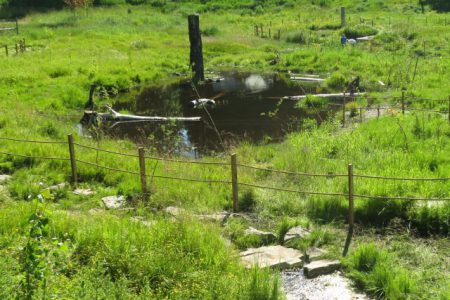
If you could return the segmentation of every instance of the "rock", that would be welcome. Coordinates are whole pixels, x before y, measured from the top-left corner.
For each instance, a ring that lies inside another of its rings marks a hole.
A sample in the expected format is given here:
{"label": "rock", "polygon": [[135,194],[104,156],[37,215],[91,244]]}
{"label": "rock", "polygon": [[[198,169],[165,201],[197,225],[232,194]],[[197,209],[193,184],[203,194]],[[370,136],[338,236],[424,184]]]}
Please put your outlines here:
{"label": "rock", "polygon": [[10,175],[6,175],[2,174],[0,176],[0,184],[3,184],[10,180],[12,177]]}
{"label": "rock", "polygon": [[303,238],[308,236],[312,233],[309,230],[304,228],[300,226],[297,226],[292,228],[285,234],[284,241],[285,242],[298,238]]}
{"label": "rock", "polygon": [[293,249],[277,245],[278,246],[268,246],[257,248],[251,248],[247,250],[240,253],[241,260],[246,267],[249,268],[256,265],[262,268],[266,268],[268,267],[273,268],[284,269],[297,268],[302,266],[303,262],[301,258],[302,254],[300,251]]}
{"label": "rock", "polygon": [[327,252],[324,250],[318,248],[312,247],[314,248],[310,248],[305,254],[303,258],[306,262],[309,262],[316,261],[322,258]]}
{"label": "rock", "polygon": [[106,208],[111,209],[116,209],[120,208],[125,205],[125,203],[126,201],[124,196],[109,196],[107,197],[103,197],[102,200]]}
{"label": "rock", "polygon": [[275,234],[271,232],[267,232],[261,231],[252,227],[249,227],[249,228],[245,230],[245,234],[248,235],[255,235],[265,244],[269,244],[275,241],[276,239],[276,238]]}
{"label": "rock", "polygon": [[66,183],[62,182],[64,183],[60,183],[49,187],[47,188],[52,191],[64,189],[66,187]]}
{"label": "rock", "polygon": [[96,193],[90,189],[75,189],[73,192],[75,195],[86,196],[94,195]]}
{"label": "rock", "polygon": [[175,217],[180,215],[184,213],[185,211],[184,209],[173,206],[169,206],[164,209],[164,212],[170,215]]}
{"label": "rock", "polygon": [[228,212],[220,212],[220,213],[205,215],[196,215],[196,217],[200,220],[205,221],[209,221],[220,222],[221,224],[225,223],[230,215]]}
{"label": "rock", "polygon": [[304,267],[304,273],[307,278],[314,278],[321,275],[325,275],[330,274],[339,269],[341,265],[339,261],[335,260],[336,261],[324,260],[318,260],[320,261],[315,261],[310,263]]}

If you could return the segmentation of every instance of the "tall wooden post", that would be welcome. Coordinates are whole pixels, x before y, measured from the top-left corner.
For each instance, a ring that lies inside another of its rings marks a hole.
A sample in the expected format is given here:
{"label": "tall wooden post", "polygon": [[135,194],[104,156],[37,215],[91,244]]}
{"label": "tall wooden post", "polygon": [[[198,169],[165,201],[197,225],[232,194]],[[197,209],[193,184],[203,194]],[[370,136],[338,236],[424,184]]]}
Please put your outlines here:
{"label": "tall wooden post", "polygon": [[345,7],[341,7],[341,28],[344,28],[346,25],[346,9]]}
{"label": "tall wooden post", "polygon": [[348,228],[348,232],[344,247],[343,256],[346,256],[350,245],[353,233],[354,227],[354,195],[353,174],[353,168],[352,164],[348,164],[348,199],[349,203]]}
{"label": "tall wooden post", "polygon": [[401,106],[402,104],[402,113],[404,116],[405,112],[405,91],[402,91]]}
{"label": "tall wooden post", "polygon": [[344,128],[345,126],[346,118],[345,114],[346,110],[345,108],[346,104],[346,93],[344,92],[343,102],[342,109],[343,125]]}
{"label": "tall wooden post", "polygon": [[71,182],[74,188],[76,186],[78,181],[77,172],[76,160],[74,144],[73,137],[73,135],[69,133],[68,138],[69,151],[71,166],[71,174],[72,172]]}
{"label": "tall wooden post", "polygon": [[145,151],[143,147],[139,147],[138,149],[139,161],[140,176],[141,188],[143,195],[144,199],[147,199],[148,197],[147,182],[146,172],[145,161]]}
{"label": "tall wooden post", "polygon": [[238,182],[237,165],[237,161],[236,154],[233,153],[231,156],[231,168],[232,184],[232,188],[233,208],[233,212],[237,212],[239,208],[238,205]]}
{"label": "tall wooden post", "polygon": [[189,35],[190,45],[190,63],[192,70],[194,73],[193,81],[196,83],[204,80],[204,69],[202,47],[202,42],[200,29],[199,18],[199,14],[189,15],[188,18]]}

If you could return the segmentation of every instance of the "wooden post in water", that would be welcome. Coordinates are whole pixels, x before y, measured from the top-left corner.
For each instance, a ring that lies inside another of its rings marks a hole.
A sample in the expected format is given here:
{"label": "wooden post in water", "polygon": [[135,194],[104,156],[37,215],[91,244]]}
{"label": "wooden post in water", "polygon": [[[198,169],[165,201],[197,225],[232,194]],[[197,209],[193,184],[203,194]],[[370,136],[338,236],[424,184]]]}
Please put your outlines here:
{"label": "wooden post in water", "polygon": [[145,158],[145,151],[143,147],[139,147],[138,149],[139,161],[140,176],[141,188],[143,196],[143,198],[146,200],[148,198],[147,181],[146,173]]}
{"label": "wooden post in water", "polygon": [[9,55],[8,47],[6,44],[4,47],[5,49],[5,53],[8,58]]}
{"label": "wooden post in water", "polygon": [[231,166],[232,186],[232,190],[233,208],[233,212],[238,212],[239,207],[238,204],[238,183],[237,164],[237,160],[236,155],[234,152],[231,156]]}
{"label": "wooden post in water", "polygon": [[193,78],[193,82],[197,83],[204,80],[204,69],[202,47],[202,42],[200,29],[199,18],[199,14],[189,15],[188,18],[189,35],[190,45],[190,64],[193,72],[195,73]]}
{"label": "wooden post in water", "polygon": [[73,187],[76,187],[78,181],[77,172],[76,160],[75,153],[74,143],[72,134],[69,134],[68,137],[69,152],[71,165],[71,174],[72,172],[71,182]]}
{"label": "wooden post in water", "polygon": [[344,28],[346,25],[346,9],[345,7],[341,7],[341,28]]}
{"label": "wooden post in water", "polygon": [[348,199],[349,203],[348,228],[347,238],[346,239],[343,252],[343,256],[346,256],[348,252],[352,237],[354,228],[354,195],[353,174],[353,168],[352,164],[348,164]]}
{"label": "wooden post in water", "polygon": [[405,112],[405,91],[402,91],[401,106],[402,104],[402,113],[404,116]]}

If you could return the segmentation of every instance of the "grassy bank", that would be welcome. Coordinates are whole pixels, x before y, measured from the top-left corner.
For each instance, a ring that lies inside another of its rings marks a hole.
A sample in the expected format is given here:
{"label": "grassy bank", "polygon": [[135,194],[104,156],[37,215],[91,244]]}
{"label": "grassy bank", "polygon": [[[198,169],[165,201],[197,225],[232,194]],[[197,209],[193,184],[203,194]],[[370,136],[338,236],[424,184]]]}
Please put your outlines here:
{"label": "grassy bank", "polygon": [[[91,84],[96,83],[108,91],[96,103],[97,108],[131,96],[118,93],[134,86],[155,85],[175,80],[174,73],[189,73],[189,54],[186,15],[200,11],[207,70],[231,70],[315,73],[329,78],[316,92],[342,91],[354,76],[361,75],[363,87],[373,96],[399,95],[402,88],[410,96],[445,100],[450,93],[449,25],[445,25],[445,15],[427,10],[425,14],[409,1],[395,1],[391,4],[359,1],[287,1],[279,5],[269,2],[256,7],[238,2],[211,1],[205,4],[167,2],[159,6],[111,6],[73,12],[65,10],[29,14],[20,20],[20,36],[4,34],[1,42],[10,46],[10,57],[0,57],[0,136],[64,142],[60,144],[33,144],[1,140],[1,151],[36,156],[68,157],[66,135],[78,131],[75,127],[81,117]],[[45,213],[49,220],[45,235],[35,241],[46,270],[36,275],[36,298],[44,294],[61,298],[105,298],[113,293],[119,298],[277,299],[278,295],[277,276],[258,270],[244,270],[238,263],[237,250],[258,244],[244,237],[243,232],[248,225],[282,232],[295,224],[310,226],[313,236],[294,247],[304,250],[311,246],[321,246],[329,249],[331,257],[339,257],[345,232],[347,201],[344,197],[309,196],[242,187],[240,191],[241,207],[254,217],[249,221],[235,221],[222,228],[187,218],[173,222],[159,210],[170,205],[183,206],[189,213],[212,212],[231,209],[230,185],[183,182],[152,178],[150,200],[145,206],[139,202],[140,185],[138,176],[105,170],[87,165],[79,165],[80,186],[97,191],[91,198],[73,195],[68,187],[53,193],[54,200],[47,199]],[[389,299],[416,298],[447,298],[449,289],[448,252],[449,202],[433,204],[423,201],[393,201],[389,197],[450,198],[448,181],[408,182],[356,178],[355,193],[384,199],[356,199],[356,243],[346,264],[348,273],[360,288]],[[354,165],[355,173],[393,177],[449,178],[450,127],[444,114],[412,112],[402,116],[393,108],[391,115],[342,129],[337,119],[318,127],[312,122],[305,122],[301,132],[290,134],[283,143],[241,144],[235,147],[239,163],[265,168],[296,172],[346,174],[348,162]],[[70,166],[68,161],[55,161],[0,155],[0,171],[13,176],[3,191],[0,207],[0,280],[3,297],[23,291],[23,277],[28,265],[23,252],[30,240],[30,217],[36,208],[34,200],[46,186],[70,181]],[[316,192],[347,193],[346,177],[309,178],[239,167],[239,181],[266,186]],[[230,181],[229,166],[180,164],[147,159],[147,168],[153,175]],[[132,172],[138,171],[138,160],[77,147],[77,158]],[[97,141],[75,134],[77,143],[137,155],[136,145],[129,141],[111,139],[106,136]],[[348,6],[349,25],[345,32],[349,37],[378,33],[373,41],[343,48],[340,44],[339,7],[343,4]],[[113,212],[102,210],[101,196],[125,195],[132,211]],[[281,31],[281,40],[254,36],[254,24],[264,24],[266,34]],[[447,103],[421,101],[408,104],[416,108],[447,109]],[[19,39],[26,38],[29,49],[15,56],[13,46]],[[150,154],[165,155],[153,152],[152,136],[143,142]],[[229,163],[228,155],[204,159]],[[134,221],[133,216],[151,222],[151,228]],[[228,245],[221,236],[230,239],[235,245]]]}

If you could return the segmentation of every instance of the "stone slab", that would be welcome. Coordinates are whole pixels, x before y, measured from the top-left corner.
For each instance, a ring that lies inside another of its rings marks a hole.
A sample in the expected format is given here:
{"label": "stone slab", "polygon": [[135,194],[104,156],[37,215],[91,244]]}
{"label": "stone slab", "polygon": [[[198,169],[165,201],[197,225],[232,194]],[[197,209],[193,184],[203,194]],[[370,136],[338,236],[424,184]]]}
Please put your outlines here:
{"label": "stone slab", "polygon": [[303,238],[309,236],[311,233],[311,231],[302,227],[303,226],[297,226],[292,228],[285,234],[284,241],[285,242],[298,238]]}
{"label": "stone slab", "polygon": [[305,254],[303,258],[305,261],[309,263],[310,262],[317,261],[324,257],[327,253],[326,251],[318,248],[313,247],[309,249],[308,249]]}
{"label": "stone slab", "polygon": [[275,241],[276,239],[275,233],[262,231],[252,227],[249,227],[249,228],[245,230],[245,234],[248,235],[256,235],[263,243],[268,244],[269,244]]}
{"label": "stone slab", "polygon": [[124,196],[106,196],[108,197],[103,197],[102,200],[104,204],[107,209],[117,209],[122,207],[125,205],[126,201]]}
{"label": "stone slab", "polygon": [[339,269],[341,265],[339,261],[335,260],[331,261],[332,260],[320,260],[318,261],[314,261],[304,266],[304,273],[307,278],[314,278],[319,276],[324,275],[330,274]]}
{"label": "stone slab", "polygon": [[250,268],[254,266],[258,266],[262,268],[269,268],[288,269],[301,267],[304,264],[301,258],[302,254],[300,251],[293,249],[277,245],[278,246],[268,246],[257,248],[251,248],[247,250],[240,253],[240,257],[243,264],[248,268]]}

